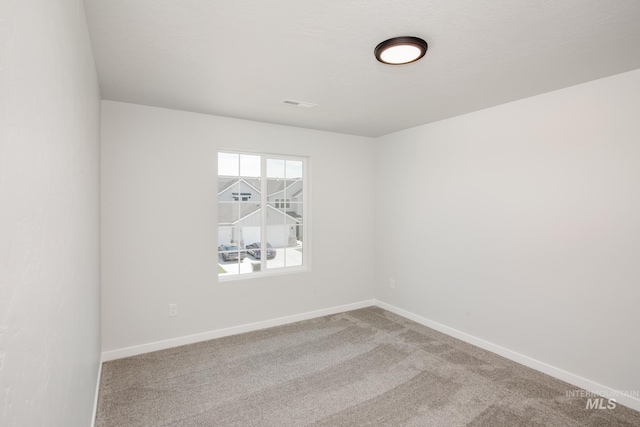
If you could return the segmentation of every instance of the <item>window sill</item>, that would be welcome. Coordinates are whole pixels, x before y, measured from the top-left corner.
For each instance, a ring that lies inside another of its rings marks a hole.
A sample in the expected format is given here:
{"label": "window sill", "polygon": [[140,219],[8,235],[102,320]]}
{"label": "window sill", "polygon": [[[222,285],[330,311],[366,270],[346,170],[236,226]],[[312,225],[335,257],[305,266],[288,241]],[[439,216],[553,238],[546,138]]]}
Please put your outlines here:
{"label": "window sill", "polygon": [[291,268],[275,269],[264,272],[255,272],[242,274],[238,274],[218,276],[218,283],[241,281],[250,279],[254,279],[277,276],[309,272],[311,268],[307,267],[289,267]]}

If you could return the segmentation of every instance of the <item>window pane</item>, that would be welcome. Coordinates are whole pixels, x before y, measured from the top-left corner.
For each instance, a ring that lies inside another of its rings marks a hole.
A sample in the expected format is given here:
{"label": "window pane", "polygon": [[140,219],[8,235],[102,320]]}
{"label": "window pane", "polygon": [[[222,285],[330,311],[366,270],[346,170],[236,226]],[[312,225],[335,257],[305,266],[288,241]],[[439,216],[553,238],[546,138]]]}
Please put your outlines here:
{"label": "window pane", "polygon": [[286,225],[282,224],[267,225],[267,242],[272,246],[275,251],[275,256],[271,259],[267,259],[267,268],[269,269],[285,267],[285,250],[288,240],[286,231]]}
{"label": "window pane", "polygon": [[260,206],[258,203],[242,202],[218,202],[218,226],[238,226],[241,230],[250,226],[260,226]]}
{"label": "window pane", "polygon": [[239,262],[229,261],[227,262],[223,260],[221,256],[219,256],[218,265],[218,270],[219,276],[235,275],[239,274]]}
{"label": "window pane", "polygon": [[218,175],[235,176],[239,176],[239,155],[232,153],[228,153],[218,152]]}
{"label": "window pane", "polygon": [[286,178],[289,179],[298,178],[302,178],[302,167],[303,165],[301,161],[297,161],[287,160],[286,163]]}
{"label": "window pane", "polygon": [[302,223],[304,219],[303,204],[301,203],[293,203],[288,200],[282,199],[277,199],[268,204],[269,208],[267,215],[267,225],[284,224],[294,225]]}
{"label": "window pane", "polygon": [[218,229],[218,241],[219,251],[223,250],[223,249],[219,247],[222,245],[231,243],[232,237],[233,235],[232,226],[219,226]]}
{"label": "window pane", "polygon": [[284,190],[284,196],[292,201],[297,202],[302,202],[303,200],[302,195],[303,197],[303,182],[300,178],[296,180],[287,180],[284,185],[285,189]]}
{"label": "window pane", "polygon": [[267,201],[270,203],[274,202],[280,199],[284,199],[285,191],[284,193],[285,186],[285,182],[283,179],[279,179],[269,178],[267,181]]}
{"label": "window pane", "polygon": [[267,178],[285,178],[285,161],[280,159],[267,159]]}
{"label": "window pane", "polygon": [[285,240],[283,236],[282,228],[284,224],[282,217],[279,215],[273,215],[271,208],[267,213],[267,241],[275,247],[283,247],[285,244]]}
{"label": "window pane", "polygon": [[223,178],[218,178],[218,202],[227,202],[238,201],[234,199],[234,194],[238,194],[240,191],[240,183],[237,179],[233,178]]}
{"label": "window pane", "polygon": [[274,248],[275,253],[275,257],[267,260],[267,270],[270,270],[280,268],[284,268],[285,266],[285,253],[283,248]]}
{"label": "window pane", "polygon": [[301,203],[296,203],[292,202],[286,210],[286,214],[291,217],[294,218],[297,223],[299,223],[303,222],[303,204]]}
{"label": "window pane", "polygon": [[250,155],[246,155],[242,154],[244,155],[240,155],[240,175],[244,177],[260,177],[260,156]]}
{"label": "window pane", "polygon": [[248,192],[252,194],[250,201],[253,201],[259,204],[260,200],[261,184],[261,180],[259,177],[253,178],[249,177],[247,178],[243,178],[241,182],[245,185],[242,185],[241,192]]}
{"label": "window pane", "polygon": [[261,228],[258,221],[257,224],[259,225],[253,226],[246,225],[248,226],[243,227],[243,232],[244,246],[247,251],[249,256],[255,258],[259,259],[260,250]]}
{"label": "window pane", "polygon": [[241,236],[241,231],[237,227],[229,226],[220,226],[218,229],[218,239],[219,243],[218,250],[218,255],[219,275],[228,275],[239,274],[242,261],[246,255],[239,244],[235,243]]}
{"label": "window pane", "polygon": [[[226,177],[220,176],[218,179],[218,195],[220,196],[222,192],[223,192],[228,189],[235,184],[239,183],[238,182],[237,178],[233,177]],[[219,200],[224,200],[226,199],[221,199],[219,196]],[[236,190],[230,190],[233,191],[238,191]]]}
{"label": "window pane", "polygon": [[286,266],[288,267],[303,266],[303,249],[301,245],[297,246],[288,248],[286,250]]}
{"label": "window pane", "polygon": [[[236,202],[218,202],[218,226],[232,226],[235,224],[237,224],[240,219],[240,204]],[[221,242],[222,243],[228,243],[231,241]]]}
{"label": "window pane", "polygon": [[297,241],[295,237],[292,233],[295,233],[296,227],[291,228],[290,226],[283,227],[271,226],[268,230],[268,240],[281,243],[274,246],[274,254],[273,258],[267,260],[267,268],[270,269],[297,266],[303,265],[302,241]]}

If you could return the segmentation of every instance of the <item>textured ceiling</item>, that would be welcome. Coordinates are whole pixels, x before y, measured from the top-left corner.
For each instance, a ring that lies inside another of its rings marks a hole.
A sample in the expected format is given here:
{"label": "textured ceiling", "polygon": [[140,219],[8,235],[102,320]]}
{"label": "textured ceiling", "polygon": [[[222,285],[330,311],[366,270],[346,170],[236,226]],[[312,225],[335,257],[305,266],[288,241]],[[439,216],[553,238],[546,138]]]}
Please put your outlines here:
{"label": "textured ceiling", "polygon": [[[319,0],[84,0],[103,99],[119,101],[360,135],[377,136],[622,72],[640,68],[640,0],[345,0],[341,1]],[[422,36],[429,44],[429,51],[421,61],[403,66],[388,66],[377,62],[372,51],[381,40],[400,35]],[[300,108],[280,103],[286,98],[318,104],[316,108]]]}

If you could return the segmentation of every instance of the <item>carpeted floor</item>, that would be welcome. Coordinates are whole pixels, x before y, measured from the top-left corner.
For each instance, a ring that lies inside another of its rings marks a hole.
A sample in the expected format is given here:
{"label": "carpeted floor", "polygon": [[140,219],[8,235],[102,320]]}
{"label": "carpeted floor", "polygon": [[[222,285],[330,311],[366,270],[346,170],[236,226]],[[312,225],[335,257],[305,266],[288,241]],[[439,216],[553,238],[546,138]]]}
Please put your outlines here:
{"label": "carpeted floor", "polygon": [[372,307],[268,329],[150,353],[103,363],[96,427],[156,426],[464,426],[640,426],[640,413],[619,405],[612,409],[587,409],[587,398],[568,397],[567,392],[576,391],[575,387],[376,307]]}

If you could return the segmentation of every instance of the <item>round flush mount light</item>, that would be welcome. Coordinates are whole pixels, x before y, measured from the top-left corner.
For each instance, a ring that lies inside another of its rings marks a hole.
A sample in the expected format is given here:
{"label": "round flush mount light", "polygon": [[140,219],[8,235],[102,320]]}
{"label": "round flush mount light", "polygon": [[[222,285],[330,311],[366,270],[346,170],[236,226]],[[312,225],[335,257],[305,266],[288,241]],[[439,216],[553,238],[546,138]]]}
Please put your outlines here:
{"label": "round flush mount light", "polygon": [[427,42],[417,37],[404,36],[389,39],[377,45],[374,51],[377,60],[385,64],[398,65],[414,62],[422,58],[425,54],[428,48]]}

